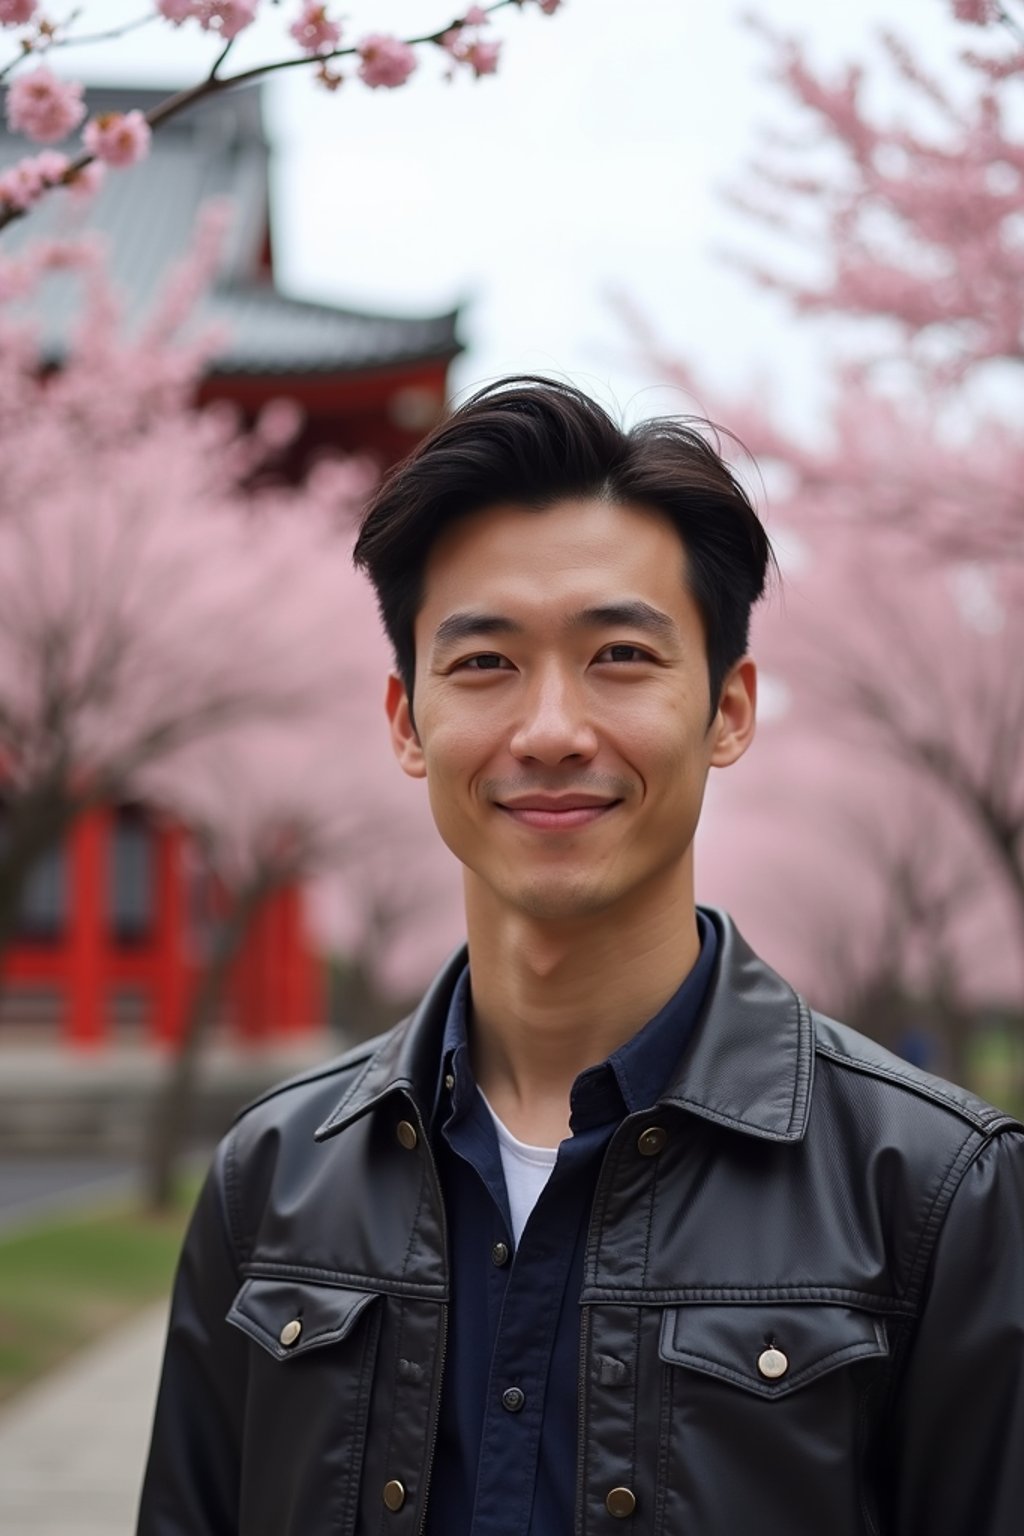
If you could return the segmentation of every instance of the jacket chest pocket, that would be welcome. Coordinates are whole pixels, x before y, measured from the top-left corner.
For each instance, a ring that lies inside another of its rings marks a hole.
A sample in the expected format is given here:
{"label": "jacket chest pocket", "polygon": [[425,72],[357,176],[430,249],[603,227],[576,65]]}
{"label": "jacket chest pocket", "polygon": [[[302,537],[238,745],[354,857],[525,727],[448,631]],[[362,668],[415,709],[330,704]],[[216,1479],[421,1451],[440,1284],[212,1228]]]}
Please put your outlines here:
{"label": "jacket chest pocket", "polygon": [[247,1389],[242,1457],[241,1536],[352,1536],[355,1526],[370,1394],[380,1325],[381,1299],[376,1293],[288,1279],[255,1277],[245,1281],[226,1318],[253,1340]]}
{"label": "jacket chest pocket", "polygon": [[867,1312],[838,1305],[791,1304],[689,1305],[665,1310],[661,1324],[659,1351],[663,1366],[662,1418],[665,1458],[659,1492],[663,1531],[699,1529],[709,1535],[755,1529],[763,1536],[863,1536],[877,1529],[873,1498],[866,1473],[869,1436],[868,1409],[870,1388],[879,1382],[888,1346],[884,1322]]}

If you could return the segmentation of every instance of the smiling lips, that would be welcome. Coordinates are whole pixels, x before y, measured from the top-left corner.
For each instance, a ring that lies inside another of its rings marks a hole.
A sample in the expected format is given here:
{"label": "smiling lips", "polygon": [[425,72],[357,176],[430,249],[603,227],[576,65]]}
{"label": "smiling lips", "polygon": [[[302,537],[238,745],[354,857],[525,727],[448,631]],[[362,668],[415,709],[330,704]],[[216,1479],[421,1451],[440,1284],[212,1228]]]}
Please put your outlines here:
{"label": "smiling lips", "polygon": [[622,802],[618,800],[581,794],[561,797],[534,795],[513,801],[499,802],[500,808],[522,825],[545,830],[573,830],[595,821]]}

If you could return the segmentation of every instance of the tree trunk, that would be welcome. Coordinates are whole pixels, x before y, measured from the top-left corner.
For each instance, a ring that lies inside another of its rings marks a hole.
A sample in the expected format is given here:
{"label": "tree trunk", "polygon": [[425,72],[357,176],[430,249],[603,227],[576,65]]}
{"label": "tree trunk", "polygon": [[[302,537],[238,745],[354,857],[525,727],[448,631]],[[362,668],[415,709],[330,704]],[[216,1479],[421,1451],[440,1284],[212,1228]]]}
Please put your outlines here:
{"label": "tree trunk", "polygon": [[154,1211],[166,1211],[173,1203],[177,1167],[191,1122],[201,1049],[215,1016],[230,968],[241,947],[254,915],[275,885],[262,875],[238,894],[226,918],[218,927],[209,961],[197,979],[183,1025],[182,1035],[154,1100],[144,1172],[146,1203]]}

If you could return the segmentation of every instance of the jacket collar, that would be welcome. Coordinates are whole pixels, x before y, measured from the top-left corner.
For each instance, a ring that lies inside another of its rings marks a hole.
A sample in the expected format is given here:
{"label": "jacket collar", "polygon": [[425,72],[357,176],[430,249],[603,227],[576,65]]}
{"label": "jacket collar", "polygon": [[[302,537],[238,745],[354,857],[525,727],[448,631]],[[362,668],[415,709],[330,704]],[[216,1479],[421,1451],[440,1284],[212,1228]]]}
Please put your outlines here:
{"label": "jacket collar", "polygon": [[[806,1129],[813,1074],[813,1027],[809,1008],[791,987],[752,952],[725,913],[704,908],[718,935],[715,970],[692,1041],[660,1103],[672,1105],[707,1120],[757,1137],[783,1143],[800,1141]],[[426,1115],[436,1084],[440,1048],[450,997],[468,955],[464,946],[442,968],[414,1013],[385,1036],[327,1120],[315,1132],[318,1141],[338,1133],[391,1093],[406,1092]]]}
{"label": "jacket collar", "polygon": [[811,1012],[803,998],[751,950],[727,915],[714,909],[702,909],[715,926],[720,944],[703,1012],[693,1032],[692,1044],[660,1102],[675,1105],[708,1120],[776,1142],[799,1142],[806,1130],[813,1076],[814,1036]]}

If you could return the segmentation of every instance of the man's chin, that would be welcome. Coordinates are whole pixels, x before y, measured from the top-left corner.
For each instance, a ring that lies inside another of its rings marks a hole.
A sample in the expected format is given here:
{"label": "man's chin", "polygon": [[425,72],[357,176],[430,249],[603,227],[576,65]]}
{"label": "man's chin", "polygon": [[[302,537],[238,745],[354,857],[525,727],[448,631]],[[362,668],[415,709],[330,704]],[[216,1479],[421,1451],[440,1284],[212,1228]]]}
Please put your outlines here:
{"label": "man's chin", "polygon": [[597,882],[578,880],[570,882],[544,879],[528,883],[511,892],[506,892],[506,897],[523,915],[539,921],[568,923],[593,917],[608,909],[614,903],[615,895],[607,886]]}

